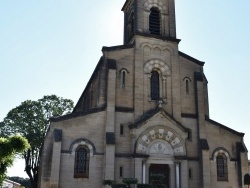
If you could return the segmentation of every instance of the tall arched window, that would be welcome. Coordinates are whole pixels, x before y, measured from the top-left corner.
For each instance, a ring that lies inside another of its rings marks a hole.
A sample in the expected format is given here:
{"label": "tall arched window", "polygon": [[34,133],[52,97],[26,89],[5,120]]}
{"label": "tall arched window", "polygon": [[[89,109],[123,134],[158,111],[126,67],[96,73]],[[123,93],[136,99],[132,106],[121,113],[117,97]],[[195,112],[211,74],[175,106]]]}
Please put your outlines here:
{"label": "tall arched window", "polygon": [[220,181],[227,181],[228,179],[227,161],[227,156],[226,158],[225,154],[221,153],[223,154],[218,154],[216,158],[217,172],[217,180]]}
{"label": "tall arched window", "polygon": [[127,74],[129,73],[127,69],[124,68],[120,70],[121,87],[124,88],[125,88],[127,83],[126,84],[127,80]]}
{"label": "tall arched window", "polygon": [[125,87],[126,81],[126,75],[125,71],[122,71],[122,87]]}
{"label": "tall arched window", "polygon": [[79,146],[75,151],[75,160],[74,177],[77,178],[88,178],[89,174],[89,149],[83,146]]}
{"label": "tall arched window", "polygon": [[151,34],[153,34],[160,35],[161,25],[160,11],[155,7],[154,7],[150,9],[151,13],[150,11],[149,20],[149,30]]}
{"label": "tall arched window", "polygon": [[151,76],[151,100],[158,100],[160,97],[160,92],[159,73],[156,71],[152,71]]}
{"label": "tall arched window", "polygon": [[189,92],[189,80],[187,80],[185,81],[186,87],[186,93],[188,96]]}

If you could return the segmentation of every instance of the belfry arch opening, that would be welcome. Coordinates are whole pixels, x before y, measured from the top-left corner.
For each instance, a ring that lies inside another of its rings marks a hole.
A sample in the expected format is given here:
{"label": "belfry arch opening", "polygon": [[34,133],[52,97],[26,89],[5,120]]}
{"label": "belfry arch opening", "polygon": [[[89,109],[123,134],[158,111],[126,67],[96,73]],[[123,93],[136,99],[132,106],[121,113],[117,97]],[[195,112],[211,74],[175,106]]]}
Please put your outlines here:
{"label": "belfry arch opening", "polygon": [[151,34],[160,35],[161,27],[161,18],[159,9],[155,7],[153,7],[150,9],[149,22],[149,30]]}

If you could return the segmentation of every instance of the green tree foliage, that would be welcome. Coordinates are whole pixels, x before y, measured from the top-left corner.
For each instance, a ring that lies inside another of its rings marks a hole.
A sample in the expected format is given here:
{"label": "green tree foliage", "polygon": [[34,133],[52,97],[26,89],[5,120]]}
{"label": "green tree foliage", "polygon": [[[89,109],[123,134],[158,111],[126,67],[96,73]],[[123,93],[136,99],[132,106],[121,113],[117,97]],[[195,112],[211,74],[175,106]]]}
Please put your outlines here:
{"label": "green tree foliage", "polygon": [[250,182],[250,175],[249,174],[245,174],[244,177],[244,185],[248,185],[249,188]]}
{"label": "green tree foliage", "polygon": [[0,186],[6,177],[7,167],[8,167],[12,166],[14,159],[15,155],[17,154],[21,154],[26,151],[25,150],[29,149],[30,145],[29,146],[28,140],[21,136],[19,135],[15,135],[17,136],[10,136],[5,138],[1,137],[0,138]]}
{"label": "green tree foliage", "polygon": [[136,184],[138,183],[138,179],[136,178],[123,178],[123,183],[127,185],[128,188],[132,187],[131,186],[131,185]]}
{"label": "green tree foliage", "polygon": [[10,111],[4,119],[4,121],[0,123],[0,135],[4,137],[10,135],[17,134],[17,133],[25,137],[29,142],[31,146],[29,150],[25,152],[23,156],[25,160],[25,170],[30,179],[31,185],[32,188],[36,188],[37,186],[38,175],[39,159],[40,153],[45,135],[49,126],[49,119],[53,116],[59,116],[67,114],[71,112],[73,108],[73,101],[68,99],[64,99],[55,95],[48,95],[50,96],[45,96],[37,101],[33,101],[29,100],[23,102],[18,106]]}

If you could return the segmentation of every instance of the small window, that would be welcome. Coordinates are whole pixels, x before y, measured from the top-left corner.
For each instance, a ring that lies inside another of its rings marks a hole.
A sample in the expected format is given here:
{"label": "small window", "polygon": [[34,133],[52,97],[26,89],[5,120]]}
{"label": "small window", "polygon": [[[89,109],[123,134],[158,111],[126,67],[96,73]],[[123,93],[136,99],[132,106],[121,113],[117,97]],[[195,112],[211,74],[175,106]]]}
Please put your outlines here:
{"label": "small window", "polygon": [[160,92],[159,79],[159,73],[156,71],[152,71],[151,76],[151,99],[154,100],[159,100],[160,96]]}
{"label": "small window", "polygon": [[186,95],[189,95],[190,93],[190,87],[191,79],[189,77],[185,77],[183,80],[184,84],[183,82],[184,87],[183,85],[184,89],[183,90],[185,91]]}
{"label": "small window", "polygon": [[193,175],[192,173],[192,169],[190,167],[189,170],[189,179],[192,179]]}
{"label": "small window", "polygon": [[124,125],[122,123],[120,126],[120,135],[123,136],[124,134]]}
{"label": "small window", "polygon": [[80,146],[76,149],[75,154],[75,162],[74,177],[77,178],[88,178],[89,174],[89,149],[83,146]]}
{"label": "small window", "polygon": [[217,173],[217,180],[220,181],[227,181],[228,179],[227,163],[227,156],[226,158],[225,154],[221,153],[216,157]]}
{"label": "small window", "polygon": [[122,71],[122,87],[125,87],[126,78],[126,74],[125,71]]}
{"label": "small window", "polygon": [[123,88],[125,88],[126,87],[127,75],[129,72],[125,69],[124,68],[120,70],[120,78],[121,82],[120,80],[121,86]]}
{"label": "small window", "polygon": [[120,177],[123,177],[123,167],[121,166],[120,165],[119,172]]}
{"label": "small window", "polygon": [[188,96],[189,92],[189,80],[186,80],[186,93]]}
{"label": "small window", "polygon": [[192,141],[192,130],[190,129],[189,128],[187,133],[188,135],[187,139],[190,141]]}
{"label": "small window", "polygon": [[161,21],[160,15],[160,11],[155,7],[154,7],[150,9],[151,13],[150,11],[149,20],[149,30],[151,34],[160,35]]}

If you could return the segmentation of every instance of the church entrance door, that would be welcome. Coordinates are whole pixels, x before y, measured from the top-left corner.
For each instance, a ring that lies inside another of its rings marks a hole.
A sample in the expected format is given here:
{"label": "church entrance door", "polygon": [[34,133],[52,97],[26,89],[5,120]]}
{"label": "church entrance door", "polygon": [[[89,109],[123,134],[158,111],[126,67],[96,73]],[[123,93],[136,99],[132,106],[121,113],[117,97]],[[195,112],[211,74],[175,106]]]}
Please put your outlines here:
{"label": "church entrance door", "polygon": [[169,179],[170,173],[170,169],[168,164],[151,164],[149,168],[149,184],[154,185],[159,185],[159,187],[169,188],[170,183]]}

